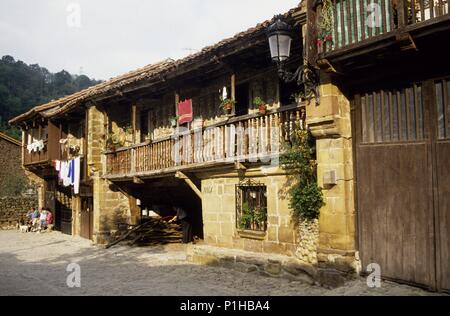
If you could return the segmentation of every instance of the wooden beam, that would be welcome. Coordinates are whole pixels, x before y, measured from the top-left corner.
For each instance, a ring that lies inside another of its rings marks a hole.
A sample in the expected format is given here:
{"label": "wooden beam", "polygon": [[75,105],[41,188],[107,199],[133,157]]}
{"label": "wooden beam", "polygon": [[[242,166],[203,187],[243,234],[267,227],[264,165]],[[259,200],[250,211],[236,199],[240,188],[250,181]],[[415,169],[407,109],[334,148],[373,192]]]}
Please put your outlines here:
{"label": "wooden beam", "polygon": [[[176,115],[174,116],[178,117],[179,115],[179,111],[178,106],[180,102],[180,96],[178,92],[175,92],[175,111]],[[179,124],[178,125],[179,120],[177,120],[177,128]]]}
{"label": "wooden beam", "polygon": [[132,107],[132,135],[133,139],[132,140],[133,144],[136,144],[136,134],[137,116],[137,109],[136,104],[133,104]]}
{"label": "wooden beam", "polygon": [[200,190],[198,188],[193,182],[187,175],[180,171],[178,171],[175,175],[176,178],[180,179],[185,181],[189,186],[197,195],[201,200],[202,198],[202,194]]}
{"label": "wooden beam", "polygon": [[141,179],[138,177],[133,177],[133,183],[136,184],[145,184],[145,182]]}
{"label": "wooden beam", "polygon": [[236,162],[235,165],[235,169],[238,170],[244,170],[244,171],[248,169],[240,162]]}

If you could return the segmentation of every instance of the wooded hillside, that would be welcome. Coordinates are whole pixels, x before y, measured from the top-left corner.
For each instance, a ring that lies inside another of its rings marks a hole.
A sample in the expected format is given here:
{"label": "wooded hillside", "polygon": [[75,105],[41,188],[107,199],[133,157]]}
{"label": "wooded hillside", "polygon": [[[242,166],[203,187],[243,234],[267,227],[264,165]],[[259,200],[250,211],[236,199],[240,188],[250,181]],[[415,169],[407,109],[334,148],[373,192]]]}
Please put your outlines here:
{"label": "wooded hillside", "polygon": [[7,125],[8,120],[38,105],[44,104],[54,99],[69,95],[93,85],[100,83],[100,81],[93,80],[84,75],[73,75],[64,70],[57,73],[52,73],[37,64],[28,65],[20,60],[16,61],[12,56],[3,56],[0,61],[0,131],[4,132],[15,138],[20,138],[20,131]]}

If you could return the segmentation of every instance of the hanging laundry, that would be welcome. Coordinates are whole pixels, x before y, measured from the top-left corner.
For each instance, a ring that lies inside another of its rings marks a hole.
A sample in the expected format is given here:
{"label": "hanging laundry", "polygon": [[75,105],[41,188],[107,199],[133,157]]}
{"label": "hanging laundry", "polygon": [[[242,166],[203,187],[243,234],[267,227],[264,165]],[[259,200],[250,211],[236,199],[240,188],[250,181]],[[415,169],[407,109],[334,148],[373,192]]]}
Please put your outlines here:
{"label": "hanging laundry", "polygon": [[58,171],[58,179],[62,182],[63,186],[67,187],[69,186],[73,186],[75,195],[79,194],[80,183],[81,171],[81,157],[76,158],[68,161],[57,161],[59,160],[54,161],[54,166],[56,171]]}
{"label": "hanging laundry", "polygon": [[74,161],[74,180],[73,184],[74,188],[74,194],[77,195],[79,194],[80,183],[81,171],[81,159],[80,157],[76,157]]}

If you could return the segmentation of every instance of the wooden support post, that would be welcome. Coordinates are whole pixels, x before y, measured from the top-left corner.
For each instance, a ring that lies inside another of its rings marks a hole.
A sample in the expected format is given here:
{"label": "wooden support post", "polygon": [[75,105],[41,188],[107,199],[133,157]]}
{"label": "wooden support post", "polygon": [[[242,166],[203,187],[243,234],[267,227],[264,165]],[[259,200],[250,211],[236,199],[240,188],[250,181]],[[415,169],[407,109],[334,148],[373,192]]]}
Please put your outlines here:
{"label": "wooden support post", "polygon": [[[175,92],[175,111],[176,115],[174,116],[178,117],[179,115],[179,110],[178,106],[180,102],[180,96],[178,92]],[[179,122],[178,124],[179,120],[177,120],[177,128],[179,124]]]}
{"label": "wooden support post", "polygon": [[[236,99],[236,76],[237,75],[233,74],[231,76],[231,98],[234,102]],[[237,113],[236,112],[236,109],[234,105],[233,107],[233,114]]]}
{"label": "wooden support post", "polygon": [[405,27],[408,23],[408,20],[407,7],[405,4],[406,1],[402,0],[398,0],[394,1],[394,3],[395,6],[396,4],[398,16],[398,28],[401,29]]}
{"label": "wooden support post", "polygon": [[135,104],[133,104],[132,107],[132,140],[133,144],[136,144],[137,138],[136,140],[136,136],[137,130],[136,132],[137,120],[137,108]]}
{"label": "wooden support post", "polygon": [[310,64],[314,65],[316,64],[317,48],[317,17],[315,5],[316,1],[314,0],[307,0],[307,29],[305,33],[304,33],[306,44],[304,51],[305,57]]}
{"label": "wooden support post", "polygon": [[198,188],[188,176],[182,172],[178,171],[175,176],[177,178],[185,181],[189,186],[197,195],[201,200],[202,198],[202,194],[200,190]]}

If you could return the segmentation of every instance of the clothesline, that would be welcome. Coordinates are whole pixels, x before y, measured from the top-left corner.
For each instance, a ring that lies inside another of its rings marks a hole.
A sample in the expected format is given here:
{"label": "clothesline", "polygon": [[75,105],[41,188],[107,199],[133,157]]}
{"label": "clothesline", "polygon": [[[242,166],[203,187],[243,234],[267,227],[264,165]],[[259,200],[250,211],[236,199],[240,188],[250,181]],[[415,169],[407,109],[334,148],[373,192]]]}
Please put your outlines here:
{"label": "clothesline", "polygon": [[80,180],[81,169],[80,171],[81,163],[81,157],[76,158],[71,160],[65,161],[55,160],[54,163],[55,170],[58,171],[58,177],[59,179],[65,187],[73,186],[75,195],[79,194]]}

